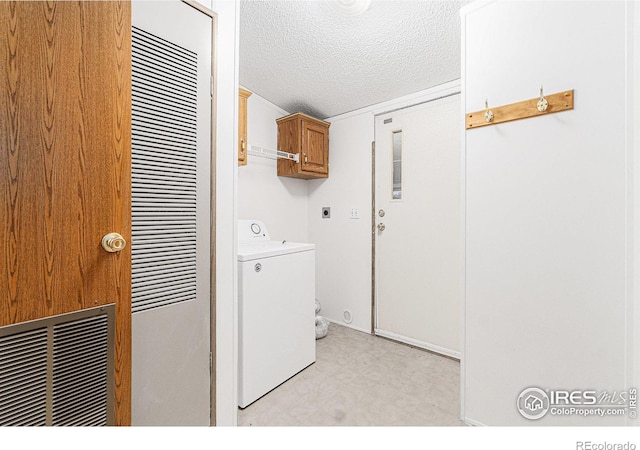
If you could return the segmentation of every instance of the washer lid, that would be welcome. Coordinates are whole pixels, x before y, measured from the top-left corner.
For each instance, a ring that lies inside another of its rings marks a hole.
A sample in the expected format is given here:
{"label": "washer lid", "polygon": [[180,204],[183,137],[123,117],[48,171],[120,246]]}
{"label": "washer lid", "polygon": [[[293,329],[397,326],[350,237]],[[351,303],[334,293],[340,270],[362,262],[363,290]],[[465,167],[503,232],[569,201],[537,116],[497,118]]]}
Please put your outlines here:
{"label": "washer lid", "polygon": [[315,250],[315,245],[307,243],[300,243],[272,241],[263,241],[259,242],[238,243],[238,262],[246,261],[283,255],[313,250]]}

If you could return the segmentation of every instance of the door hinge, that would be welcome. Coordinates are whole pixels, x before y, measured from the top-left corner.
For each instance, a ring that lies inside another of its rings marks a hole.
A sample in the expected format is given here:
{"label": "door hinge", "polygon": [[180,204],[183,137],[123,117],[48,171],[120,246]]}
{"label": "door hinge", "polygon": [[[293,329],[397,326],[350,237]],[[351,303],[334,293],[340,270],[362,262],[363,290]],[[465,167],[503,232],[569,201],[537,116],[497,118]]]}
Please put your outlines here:
{"label": "door hinge", "polygon": [[210,78],[210,97],[213,98],[214,86],[214,78],[212,75]]}
{"label": "door hinge", "polygon": [[213,365],[212,352],[210,352],[209,355],[209,369],[210,375],[212,375],[213,369]]}

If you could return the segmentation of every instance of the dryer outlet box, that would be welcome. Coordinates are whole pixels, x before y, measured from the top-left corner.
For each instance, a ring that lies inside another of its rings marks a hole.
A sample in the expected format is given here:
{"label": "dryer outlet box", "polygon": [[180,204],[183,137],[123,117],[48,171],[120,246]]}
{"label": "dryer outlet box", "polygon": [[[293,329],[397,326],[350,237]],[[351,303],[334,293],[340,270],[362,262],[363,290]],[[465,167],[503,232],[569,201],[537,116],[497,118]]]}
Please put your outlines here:
{"label": "dryer outlet box", "polygon": [[327,219],[330,218],[330,207],[322,207],[322,217],[323,219]]}

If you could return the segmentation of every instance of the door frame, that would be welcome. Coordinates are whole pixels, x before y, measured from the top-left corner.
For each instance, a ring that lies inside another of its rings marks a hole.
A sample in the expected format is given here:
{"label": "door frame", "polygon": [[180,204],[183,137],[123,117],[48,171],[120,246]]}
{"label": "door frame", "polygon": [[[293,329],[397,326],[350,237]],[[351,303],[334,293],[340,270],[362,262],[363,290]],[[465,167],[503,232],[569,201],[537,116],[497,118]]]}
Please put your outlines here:
{"label": "door frame", "polygon": [[210,426],[216,426],[216,238],[216,186],[215,181],[217,148],[216,143],[217,131],[216,127],[217,121],[217,85],[214,81],[217,77],[217,50],[218,14],[194,0],[181,0],[181,1],[213,19],[211,33],[212,39],[211,72],[212,76],[211,89],[211,152],[210,215],[210,316],[210,359],[209,363],[210,373]]}
{"label": "door frame", "polygon": [[[371,247],[372,251],[371,258],[372,263],[371,272],[371,334],[376,335],[376,327],[378,316],[377,308],[378,302],[378,278],[377,274],[378,268],[377,248],[376,244],[377,236],[376,191],[376,124],[378,117],[392,113],[401,111],[457,95],[460,95],[462,100],[461,86],[458,79],[455,83],[450,83],[423,91],[422,96],[409,98],[401,104],[395,107],[382,109],[373,113],[373,136],[371,158],[371,190],[371,203],[372,207],[371,212]],[[456,360],[462,360],[448,355],[438,353],[436,354]],[[462,112],[460,117],[464,118],[464,112]],[[459,121],[463,126],[463,119]],[[385,338],[393,340],[394,339],[384,336]],[[432,350],[424,349],[427,352]],[[461,324],[465,322],[462,319]]]}

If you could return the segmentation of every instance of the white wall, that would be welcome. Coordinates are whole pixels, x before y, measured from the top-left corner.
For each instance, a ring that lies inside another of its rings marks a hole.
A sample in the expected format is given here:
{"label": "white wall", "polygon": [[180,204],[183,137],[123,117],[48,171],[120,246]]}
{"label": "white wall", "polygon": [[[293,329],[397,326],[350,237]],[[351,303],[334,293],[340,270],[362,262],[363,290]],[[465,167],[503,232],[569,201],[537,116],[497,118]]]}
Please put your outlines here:
{"label": "white wall", "polygon": [[[309,239],[316,244],[316,294],[322,308],[319,314],[335,322],[368,332],[371,328],[371,146],[374,137],[374,120],[371,111],[343,118],[327,119],[331,124],[329,132],[330,137],[329,178],[324,180],[311,180],[309,188]],[[350,208],[359,208],[361,219],[349,219]],[[331,208],[331,217],[323,220],[321,212],[324,206]],[[344,310],[350,310],[352,321],[349,325],[343,321]]]}
{"label": "white wall", "polygon": [[[277,161],[249,154],[247,165],[238,167],[238,219],[259,219],[265,223],[273,240],[286,240],[292,242],[309,242],[308,223],[308,181],[297,179],[277,176]],[[248,99],[247,113],[248,127],[248,146],[254,145],[272,150],[277,149],[277,128],[276,119],[288,115],[289,113],[264,99],[254,92]]]}
{"label": "white wall", "polygon": [[484,2],[463,9],[463,105],[466,112],[482,110],[486,98],[494,107],[536,97],[541,83],[546,93],[575,89],[575,110],[465,131],[466,146],[463,150],[465,216],[465,330],[462,385],[464,419],[469,423],[492,425],[618,425],[637,423],[622,417],[547,416],[534,422],[518,414],[515,401],[522,390],[533,385],[545,389],[619,391],[638,386],[637,358],[634,337],[637,327],[637,307],[638,219],[637,186],[639,149],[637,112],[639,72],[632,67],[638,60],[637,15],[633,2]]}
{"label": "white wall", "polygon": [[237,425],[237,288],[236,247],[236,202],[237,148],[238,60],[238,33],[239,5],[236,1],[213,0],[201,2],[217,13],[217,73],[215,77],[217,94],[216,149],[216,342],[216,421],[219,426]]}

